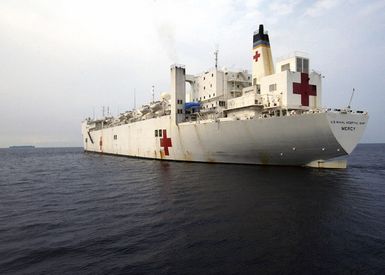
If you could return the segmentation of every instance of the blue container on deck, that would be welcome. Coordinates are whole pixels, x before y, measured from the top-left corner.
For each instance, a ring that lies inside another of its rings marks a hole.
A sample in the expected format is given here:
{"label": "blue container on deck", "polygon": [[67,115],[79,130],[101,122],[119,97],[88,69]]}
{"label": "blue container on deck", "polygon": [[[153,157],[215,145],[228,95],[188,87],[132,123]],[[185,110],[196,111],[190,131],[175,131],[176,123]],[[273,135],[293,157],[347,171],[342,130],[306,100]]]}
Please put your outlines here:
{"label": "blue container on deck", "polygon": [[184,106],[187,111],[187,109],[200,108],[200,103],[196,102],[186,102]]}

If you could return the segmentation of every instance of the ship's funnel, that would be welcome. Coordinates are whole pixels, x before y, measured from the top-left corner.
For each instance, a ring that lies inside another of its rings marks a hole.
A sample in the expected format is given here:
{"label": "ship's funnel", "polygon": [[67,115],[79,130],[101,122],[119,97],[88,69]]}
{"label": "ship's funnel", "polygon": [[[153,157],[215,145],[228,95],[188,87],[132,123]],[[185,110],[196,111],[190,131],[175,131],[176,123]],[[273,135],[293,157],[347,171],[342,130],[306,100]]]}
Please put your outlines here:
{"label": "ship's funnel", "polygon": [[170,105],[171,103],[171,116],[175,123],[182,122],[184,117],[184,112],[185,112],[183,107],[185,102],[186,94],[185,87],[186,77],[185,70],[184,66],[180,65],[172,65],[170,71],[171,69],[171,100]]}
{"label": "ship's funnel", "polygon": [[260,79],[265,76],[270,75],[274,73],[274,69],[268,34],[264,32],[264,28],[262,24],[261,24],[258,31],[254,32],[253,39],[253,48],[252,52],[253,56],[253,64],[252,69],[253,85],[260,83]]}

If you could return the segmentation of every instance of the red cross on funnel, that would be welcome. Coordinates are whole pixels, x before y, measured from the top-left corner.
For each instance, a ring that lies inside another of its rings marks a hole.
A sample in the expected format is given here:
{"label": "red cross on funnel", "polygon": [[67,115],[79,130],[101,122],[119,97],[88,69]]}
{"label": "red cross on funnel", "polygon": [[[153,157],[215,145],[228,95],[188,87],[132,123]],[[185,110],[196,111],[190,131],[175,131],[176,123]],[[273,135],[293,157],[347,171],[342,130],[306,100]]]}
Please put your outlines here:
{"label": "red cross on funnel", "polygon": [[164,148],[165,155],[169,155],[169,151],[168,148],[173,146],[172,145],[171,138],[168,138],[167,135],[167,131],[165,130],[163,130],[163,138],[160,139],[160,146]]}
{"label": "red cross on funnel", "polygon": [[260,57],[260,55],[257,50],[255,54],[253,57],[253,58],[255,61],[256,62],[257,62],[259,57]]}
{"label": "red cross on funnel", "polygon": [[293,83],[293,93],[296,94],[300,94],[301,96],[301,105],[304,106],[309,106],[309,96],[316,96],[317,94],[317,89],[316,85],[309,85],[309,78],[308,74],[304,73],[301,73],[301,83]]}

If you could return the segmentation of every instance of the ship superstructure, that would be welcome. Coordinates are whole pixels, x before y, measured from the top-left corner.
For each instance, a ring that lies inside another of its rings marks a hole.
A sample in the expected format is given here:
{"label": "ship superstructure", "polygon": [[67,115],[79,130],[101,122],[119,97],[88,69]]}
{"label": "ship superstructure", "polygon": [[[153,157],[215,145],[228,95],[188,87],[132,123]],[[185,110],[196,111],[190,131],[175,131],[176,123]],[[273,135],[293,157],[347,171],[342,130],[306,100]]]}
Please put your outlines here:
{"label": "ship superstructure", "polygon": [[[169,93],[163,93],[159,101],[154,101],[135,110],[125,112],[116,117],[104,117],[98,120],[87,119],[82,124],[83,142],[85,151],[157,159],[187,161],[276,165],[293,165],[338,168],[346,168],[346,161],[333,159],[350,154],[359,141],[367,124],[368,114],[362,111],[354,111],[349,108],[337,109],[326,109],[321,106],[322,89],[320,72],[310,71],[310,61],[307,55],[296,53],[277,62],[274,70],[269,38],[262,24],[253,36],[252,54],[253,62],[251,75],[247,70],[238,71],[214,68],[196,76],[187,74],[184,65],[171,65],[171,89]],[[191,90],[186,92],[186,83],[190,84]]]}

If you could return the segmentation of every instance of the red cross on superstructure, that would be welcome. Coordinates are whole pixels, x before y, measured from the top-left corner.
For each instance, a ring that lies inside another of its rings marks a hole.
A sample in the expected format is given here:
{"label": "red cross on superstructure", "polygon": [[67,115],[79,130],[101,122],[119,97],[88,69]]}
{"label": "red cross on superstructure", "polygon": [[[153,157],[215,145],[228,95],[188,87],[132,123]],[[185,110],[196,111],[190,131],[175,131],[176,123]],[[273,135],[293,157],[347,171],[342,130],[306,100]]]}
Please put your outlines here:
{"label": "red cross on superstructure", "polygon": [[309,85],[309,77],[307,73],[301,73],[301,83],[293,83],[293,93],[296,94],[300,94],[301,96],[301,105],[304,106],[309,106],[309,96],[316,96],[317,94],[317,89],[316,85]]}
{"label": "red cross on superstructure", "polygon": [[259,57],[260,57],[260,54],[258,52],[257,50],[253,58],[255,61],[256,62],[257,62]]}
{"label": "red cross on superstructure", "polygon": [[171,138],[168,138],[167,136],[167,131],[165,129],[161,131],[163,131],[163,138],[160,139],[160,146],[164,148],[165,155],[169,155],[169,151],[168,148],[173,146],[172,145]]}

